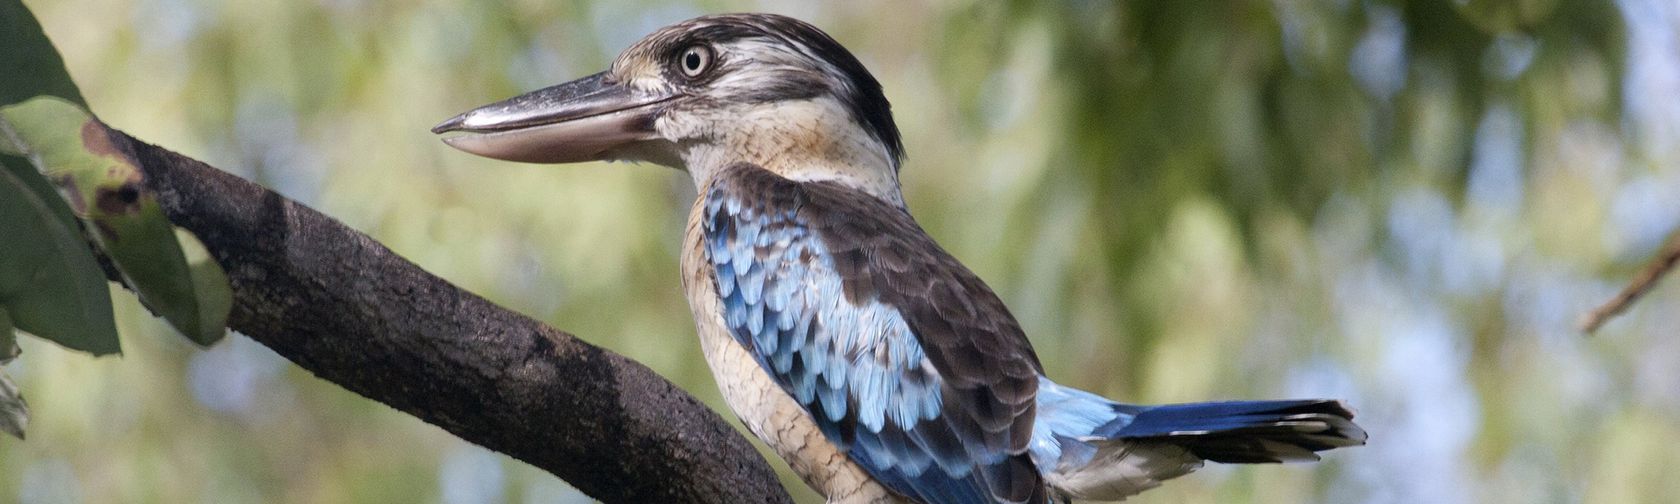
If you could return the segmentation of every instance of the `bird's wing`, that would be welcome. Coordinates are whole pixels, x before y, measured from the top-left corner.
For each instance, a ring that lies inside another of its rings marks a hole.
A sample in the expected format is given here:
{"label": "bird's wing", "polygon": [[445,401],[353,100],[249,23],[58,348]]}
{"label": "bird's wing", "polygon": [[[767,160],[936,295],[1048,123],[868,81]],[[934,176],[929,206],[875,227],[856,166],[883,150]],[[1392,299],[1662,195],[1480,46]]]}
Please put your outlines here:
{"label": "bird's wing", "polygon": [[931,503],[1044,502],[1043,481],[1025,452],[1031,434],[1040,364],[1016,321],[985,284],[932,241],[904,211],[857,190],[829,182],[795,182],[753,165],[739,164],[723,170],[706,189],[703,227],[715,284],[725,308],[724,319],[738,341],[752,351],[766,371],[807,410],[829,440],[847,450],[852,459],[893,491]]}

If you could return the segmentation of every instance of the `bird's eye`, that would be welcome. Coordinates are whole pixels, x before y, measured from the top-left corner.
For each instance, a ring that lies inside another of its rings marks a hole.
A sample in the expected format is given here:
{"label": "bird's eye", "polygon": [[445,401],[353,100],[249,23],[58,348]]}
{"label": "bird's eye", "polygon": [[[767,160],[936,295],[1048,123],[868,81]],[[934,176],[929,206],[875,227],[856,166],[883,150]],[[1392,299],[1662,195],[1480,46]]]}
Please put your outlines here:
{"label": "bird's eye", "polygon": [[686,48],[679,58],[679,65],[684,75],[688,77],[696,77],[708,70],[712,63],[713,55],[709,47],[701,45],[695,45]]}

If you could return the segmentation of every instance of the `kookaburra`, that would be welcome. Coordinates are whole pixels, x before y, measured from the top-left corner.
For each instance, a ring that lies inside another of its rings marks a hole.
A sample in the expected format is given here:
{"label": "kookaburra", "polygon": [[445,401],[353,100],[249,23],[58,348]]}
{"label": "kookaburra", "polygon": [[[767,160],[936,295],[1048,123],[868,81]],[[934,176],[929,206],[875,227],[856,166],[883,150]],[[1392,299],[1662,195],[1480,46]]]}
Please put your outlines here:
{"label": "kookaburra", "polygon": [[905,151],[880,84],[850,52],[813,25],[774,14],[704,16],[660,29],[626,49],[604,72],[485,106],[444,121],[433,132],[461,132],[443,141],[460,150],[497,159],[541,163],[620,160],[652,162],[686,171],[697,187],[680,253],[683,282],[706,359],[725,400],[747,427],[830,502],[1031,503],[1121,499],[1197,469],[1205,462],[1254,463],[1317,459],[1316,451],[1364,443],[1366,436],[1344,404],[1330,400],[1241,401],[1144,406],[1117,402],[1049,380],[1018,322],[985,283],[932,240],[906,210],[897,176]]}

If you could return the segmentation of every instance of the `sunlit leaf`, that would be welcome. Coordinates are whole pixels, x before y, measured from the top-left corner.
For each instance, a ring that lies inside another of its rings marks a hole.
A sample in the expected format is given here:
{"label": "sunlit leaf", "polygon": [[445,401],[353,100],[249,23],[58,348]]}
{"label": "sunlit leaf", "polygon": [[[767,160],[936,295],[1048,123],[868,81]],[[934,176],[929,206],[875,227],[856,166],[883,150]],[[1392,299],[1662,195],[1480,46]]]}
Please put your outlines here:
{"label": "sunlit leaf", "polygon": [[[194,341],[207,342],[220,338],[226,313],[227,282],[209,276],[198,286],[173,228],[155,197],[143,188],[141,171],[129,155],[110,141],[108,128],[68,100],[45,96],[0,109],[0,127],[10,132],[14,146],[27,151],[27,157],[59,188],[76,214],[87,222],[100,246],[140,297],[141,301]],[[201,289],[214,290],[202,297],[196,292]]]}
{"label": "sunlit leaf", "polygon": [[186,332],[186,336],[201,345],[212,345],[226,336],[226,321],[233,302],[232,293],[225,273],[201,242],[191,233],[177,228],[176,234],[190,269],[200,316],[200,332]]}
{"label": "sunlit leaf", "polygon": [[19,173],[8,164],[0,172],[0,237],[4,237],[5,246],[0,246],[0,298],[9,319],[6,324],[71,348],[101,355],[120,351],[114,324],[107,283],[91,252],[76,230],[76,224],[53,210],[49,203],[58,200],[50,188],[32,172]]}

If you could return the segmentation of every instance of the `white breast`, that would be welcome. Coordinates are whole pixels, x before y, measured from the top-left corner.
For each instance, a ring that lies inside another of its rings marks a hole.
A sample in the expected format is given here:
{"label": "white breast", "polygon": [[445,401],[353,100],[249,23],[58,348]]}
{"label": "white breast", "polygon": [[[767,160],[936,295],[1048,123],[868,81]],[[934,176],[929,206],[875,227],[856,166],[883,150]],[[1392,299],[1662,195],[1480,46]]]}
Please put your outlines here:
{"label": "white breast", "polygon": [[[681,262],[685,292],[695,319],[702,350],[725,401],[751,432],[775,451],[806,483],[833,503],[874,503],[905,502],[877,483],[824,436],[802,407],[778,386],[757,362],[749,351],[734,339],[724,324],[722,303],[716,292],[705,252],[701,220],[703,203],[697,201],[689,216]],[[706,194],[707,189],[702,187],[699,194]]]}

